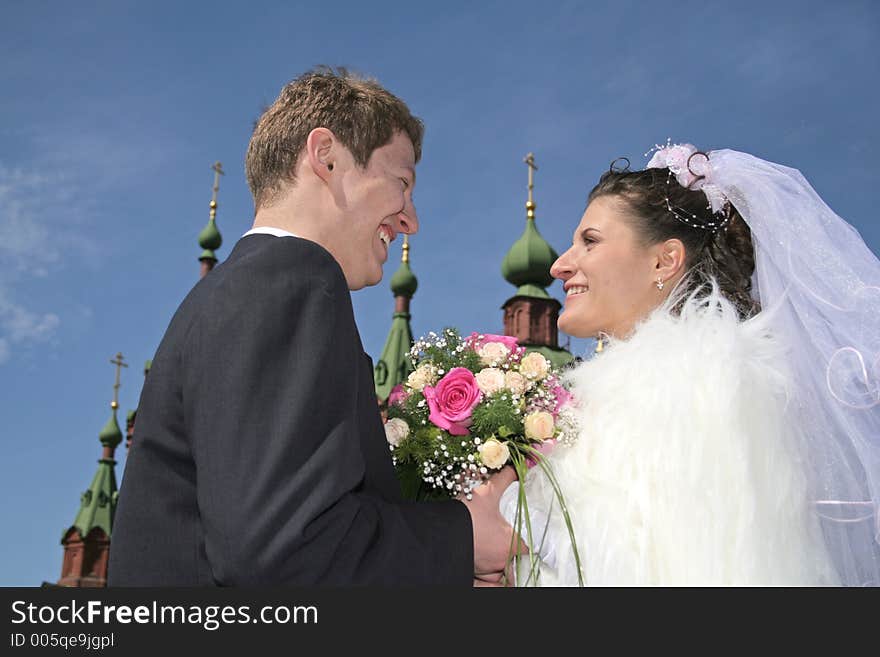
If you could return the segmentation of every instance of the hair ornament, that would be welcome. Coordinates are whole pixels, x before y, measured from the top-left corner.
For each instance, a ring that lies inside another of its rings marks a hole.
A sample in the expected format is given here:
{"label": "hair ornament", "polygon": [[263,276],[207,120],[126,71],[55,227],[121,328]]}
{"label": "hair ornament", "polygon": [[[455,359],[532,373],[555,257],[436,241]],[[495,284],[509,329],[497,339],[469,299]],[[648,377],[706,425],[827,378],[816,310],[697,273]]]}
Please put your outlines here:
{"label": "hair ornament", "polygon": [[709,153],[701,151],[691,144],[674,144],[668,139],[666,145],[656,145],[644,155],[647,156],[653,154],[645,169],[658,168],[666,168],[670,171],[666,181],[668,186],[672,175],[680,185],[686,189],[702,191],[705,195],[708,203],[707,208],[713,213],[713,220],[706,221],[683,209],[672,206],[667,195],[666,202],[668,210],[681,221],[689,226],[714,232],[726,225],[730,213],[725,211],[729,200],[712,180],[713,169]]}
{"label": "hair ornament", "polygon": [[613,161],[609,167],[609,173],[628,173],[630,170],[631,163],[628,157],[618,157]]}

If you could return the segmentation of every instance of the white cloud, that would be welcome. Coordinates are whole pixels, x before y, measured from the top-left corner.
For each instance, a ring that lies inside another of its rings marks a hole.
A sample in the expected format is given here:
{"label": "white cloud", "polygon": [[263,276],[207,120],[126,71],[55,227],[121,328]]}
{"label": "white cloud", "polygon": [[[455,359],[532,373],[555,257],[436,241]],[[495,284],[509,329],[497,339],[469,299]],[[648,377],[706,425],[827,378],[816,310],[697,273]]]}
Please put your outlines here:
{"label": "white cloud", "polygon": [[[118,117],[109,116],[100,131],[75,125],[33,125],[17,135],[25,148],[13,154],[0,155],[0,363],[8,361],[20,347],[52,341],[63,323],[56,308],[38,308],[40,300],[20,297],[25,281],[55,276],[72,262],[94,263],[99,260],[101,232],[95,229],[106,212],[106,196],[131,187],[146,170],[156,170],[169,150],[155,147],[160,137],[145,134],[133,138],[129,129]],[[99,108],[81,107],[73,116],[95,116]]]}
{"label": "white cloud", "polygon": [[64,207],[70,204],[73,187],[65,175],[43,168],[7,167],[0,161],[0,364],[8,362],[18,347],[48,342],[56,335],[61,321],[57,313],[32,308],[33,302],[23,303],[12,293],[23,280],[48,277],[52,271],[63,264],[59,245],[64,244],[66,249],[69,242],[64,228],[53,229],[52,222],[65,215]]}
{"label": "white cloud", "polygon": [[72,206],[73,185],[66,175],[44,170],[5,167],[0,161],[0,263],[6,271],[4,280],[8,281],[8,267],[31,275],[43,277],[48,274],[48,267],[60,260],[59,244],[68,242],[68,229],[61,226],[53,228],[53,221],[58,225],[60,217],[69,217],[68,208]]}
{"label": "white cloud", "polygon": [[60,324],[60,318],[54,313],[44,313],[34,312],[8,298],[1,286],[0,289],[0,364],[7,362],[10,358],[14,347],[50,342],[56,334]]}
{"label": "white cloud", "polygon": [[59,317],[53,313],[37,314],[0,296],[0,326],[10,342],[17,343],[26,341],[41,342],[48,340],[54,333],[60,322]]}

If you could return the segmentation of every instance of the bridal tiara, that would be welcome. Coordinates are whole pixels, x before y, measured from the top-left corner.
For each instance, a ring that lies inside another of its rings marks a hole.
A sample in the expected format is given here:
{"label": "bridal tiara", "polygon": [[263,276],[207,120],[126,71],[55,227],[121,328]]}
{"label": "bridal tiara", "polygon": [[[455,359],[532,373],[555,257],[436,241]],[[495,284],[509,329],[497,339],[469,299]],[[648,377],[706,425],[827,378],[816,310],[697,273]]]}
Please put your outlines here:
{"label": "bridal tiara", "polygon": [[657,144],[644,155],[653,155],[645,168],[667,168],[669,172],[667,178],[667,187],[673,175],[681,186],[687,189],[703,191],[708,201],[707,209],[712,211],[713,219],[708,221],[702,220],[692,213],[671,204],[668,194],[665,199],[668,211],[680,221],[691,227],[716,232],[728,223],[731,214],[726,211],[729,201],[712,179],[713,170],[708,153],[699,150],[691,144],[674,144],[668,139],[666,145]]}

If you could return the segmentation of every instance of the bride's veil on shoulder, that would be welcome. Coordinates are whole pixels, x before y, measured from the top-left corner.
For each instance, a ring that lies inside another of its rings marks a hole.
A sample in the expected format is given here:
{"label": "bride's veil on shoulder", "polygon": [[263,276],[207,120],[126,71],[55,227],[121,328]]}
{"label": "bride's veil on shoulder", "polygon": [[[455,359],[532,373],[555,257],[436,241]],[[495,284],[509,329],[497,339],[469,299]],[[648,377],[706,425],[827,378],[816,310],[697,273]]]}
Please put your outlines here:
{"label": "bride's veil on shoulder", "polygon": [[801,457],[809,476],[811,503],[820,519],[826,542],[843,584],[880,586],[880,263],[855,230],[827,206],[799,171],[729,149],[710,152],[711,178],[740,213],[752,231],[756,260],[753,290],[770,321],[771,329],[787,343],[796,386],[786,410],[800,440]]}

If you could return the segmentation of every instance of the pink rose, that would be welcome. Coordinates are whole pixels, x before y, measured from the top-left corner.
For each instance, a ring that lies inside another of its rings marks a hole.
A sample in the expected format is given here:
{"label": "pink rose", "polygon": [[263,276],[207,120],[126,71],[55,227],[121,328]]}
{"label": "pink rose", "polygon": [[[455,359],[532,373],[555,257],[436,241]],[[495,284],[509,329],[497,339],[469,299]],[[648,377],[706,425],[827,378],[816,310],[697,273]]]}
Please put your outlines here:
{"label": "pink rose", "polygon": [[484,346],[489,343],[500,343],[507,347],[513,353],[517,352],[518,343],[515,337],[501,335],[472,333],[467,339],[468,343],[474,351],[478,351]]}
{"label": "pink rose", "polygon": [[402,384],[397,384],[399,385],[394,386],[389,395],[388,402],[388,406],[402,403],[408,396],[404,387]]}
{"label": "pink rose", "polygon": [[430,409],[429,419],[432,423],[453,435],[460,436],[467,435],[473,410],[481,400],[481,393],[473,373],[469,369],[461,367],[452,368],[435,386],[424,386],[423,393]]}
{"label": "pink rose", "polygon": [[551,393],[556,400],[553,412],[554,416],[557,416],[560,410],[565,406],[571,403],[573,397],[568,390],[558,383],[558,380],[553,380],[551,388]]}

